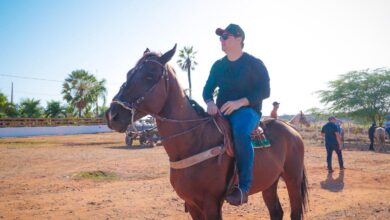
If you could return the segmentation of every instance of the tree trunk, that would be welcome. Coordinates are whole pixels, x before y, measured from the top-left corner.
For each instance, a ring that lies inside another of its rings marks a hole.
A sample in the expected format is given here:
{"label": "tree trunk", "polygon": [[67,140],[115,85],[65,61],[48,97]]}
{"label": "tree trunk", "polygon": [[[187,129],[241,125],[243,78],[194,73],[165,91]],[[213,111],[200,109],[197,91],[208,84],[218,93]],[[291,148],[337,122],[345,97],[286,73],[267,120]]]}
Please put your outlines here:
{"label": "tree trunk", "polygon": [[96,118],[100,117],[99,116],[98,103],[98,98],[96,101]]}
{"label": "tree trunk", "polygon": [[191,100],[192,98],[192,91],[191,76],[191,71],[189,67],[187,70],[188,74],[189,88],[189,96]]}

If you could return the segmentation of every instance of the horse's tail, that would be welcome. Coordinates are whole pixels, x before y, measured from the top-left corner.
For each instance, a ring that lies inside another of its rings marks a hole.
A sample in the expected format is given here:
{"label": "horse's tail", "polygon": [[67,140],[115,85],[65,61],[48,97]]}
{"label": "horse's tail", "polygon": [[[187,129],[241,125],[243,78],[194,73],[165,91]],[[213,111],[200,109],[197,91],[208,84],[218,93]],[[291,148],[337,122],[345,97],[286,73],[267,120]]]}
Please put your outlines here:
{"label": "horse's tail", "polygon": [[303,172],[301,184],[301,201],[302,209],[304,212],[308,212],[307,211],[308,206],[307,208],[309,202],[308,189],[308,181],[306,173],[306,170],[304,166],[303,171]]}

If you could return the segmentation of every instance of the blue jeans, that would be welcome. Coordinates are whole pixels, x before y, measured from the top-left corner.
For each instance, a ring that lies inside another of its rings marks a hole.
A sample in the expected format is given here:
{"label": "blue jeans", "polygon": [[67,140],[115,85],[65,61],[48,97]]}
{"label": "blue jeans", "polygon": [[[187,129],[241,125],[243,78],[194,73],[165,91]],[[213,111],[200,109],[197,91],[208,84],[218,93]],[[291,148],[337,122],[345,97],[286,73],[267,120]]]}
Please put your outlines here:
{"label": "blue jeans", "polygon": [[338,157],[339,167],[341,168],[345,167],[343,165],[343,161],[342,152],[338,147],[338,145],[333,146],[328,144],[326,145],[327,157],[327,168],[330,170],[332,170],[332,155],[333,151],[335,151]]}
{"label": "blue jeans", "polygon": [[261,117],[254,109],[248,107],[244,107],[235,111],[230,115],[226,116],[231,125],[233,138],[235,147],[235,153],[237,165],[239,176],[239,186],[243,191],[249,192],[252,183],[253,177],[253,166],[254,152],[252,144],[250,135],[257,125]]}

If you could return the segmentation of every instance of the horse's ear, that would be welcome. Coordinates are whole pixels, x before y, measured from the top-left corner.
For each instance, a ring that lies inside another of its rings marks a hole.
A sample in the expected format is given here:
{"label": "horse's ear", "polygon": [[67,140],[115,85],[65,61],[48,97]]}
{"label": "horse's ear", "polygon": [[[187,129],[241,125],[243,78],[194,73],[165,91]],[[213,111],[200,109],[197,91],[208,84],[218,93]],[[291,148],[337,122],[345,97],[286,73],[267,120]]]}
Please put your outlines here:
{"label": "horse's ear", "polygon": [[164,65],[172,58],[176,51],[176,48],[177,44],[175,44],[175,46],[170,50],[164,54],[159,58],[160,62]]}
{"label": "horse's ear", "polygon": [[144,50],[144,54],[149,53],[150,52],[149,48],[146,48],[145,52]]}

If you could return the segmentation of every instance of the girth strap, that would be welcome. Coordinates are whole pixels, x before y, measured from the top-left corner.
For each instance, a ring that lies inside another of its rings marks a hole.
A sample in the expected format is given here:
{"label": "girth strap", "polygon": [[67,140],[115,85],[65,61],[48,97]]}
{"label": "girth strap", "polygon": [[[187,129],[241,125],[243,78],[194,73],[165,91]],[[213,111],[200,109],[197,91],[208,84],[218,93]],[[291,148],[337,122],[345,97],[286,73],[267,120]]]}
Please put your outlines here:
{"label": "girth strap", "polygon": [[194,165],[198,163],[200,163],[206,160],[223,154],[225,151],[226,150],[224,146],[222,145],[211,148],[211,149],[208,150],[195,155],[178,161],[172,162],[170,162],[170,167],[173,169],[182,169],[187,168]]}

